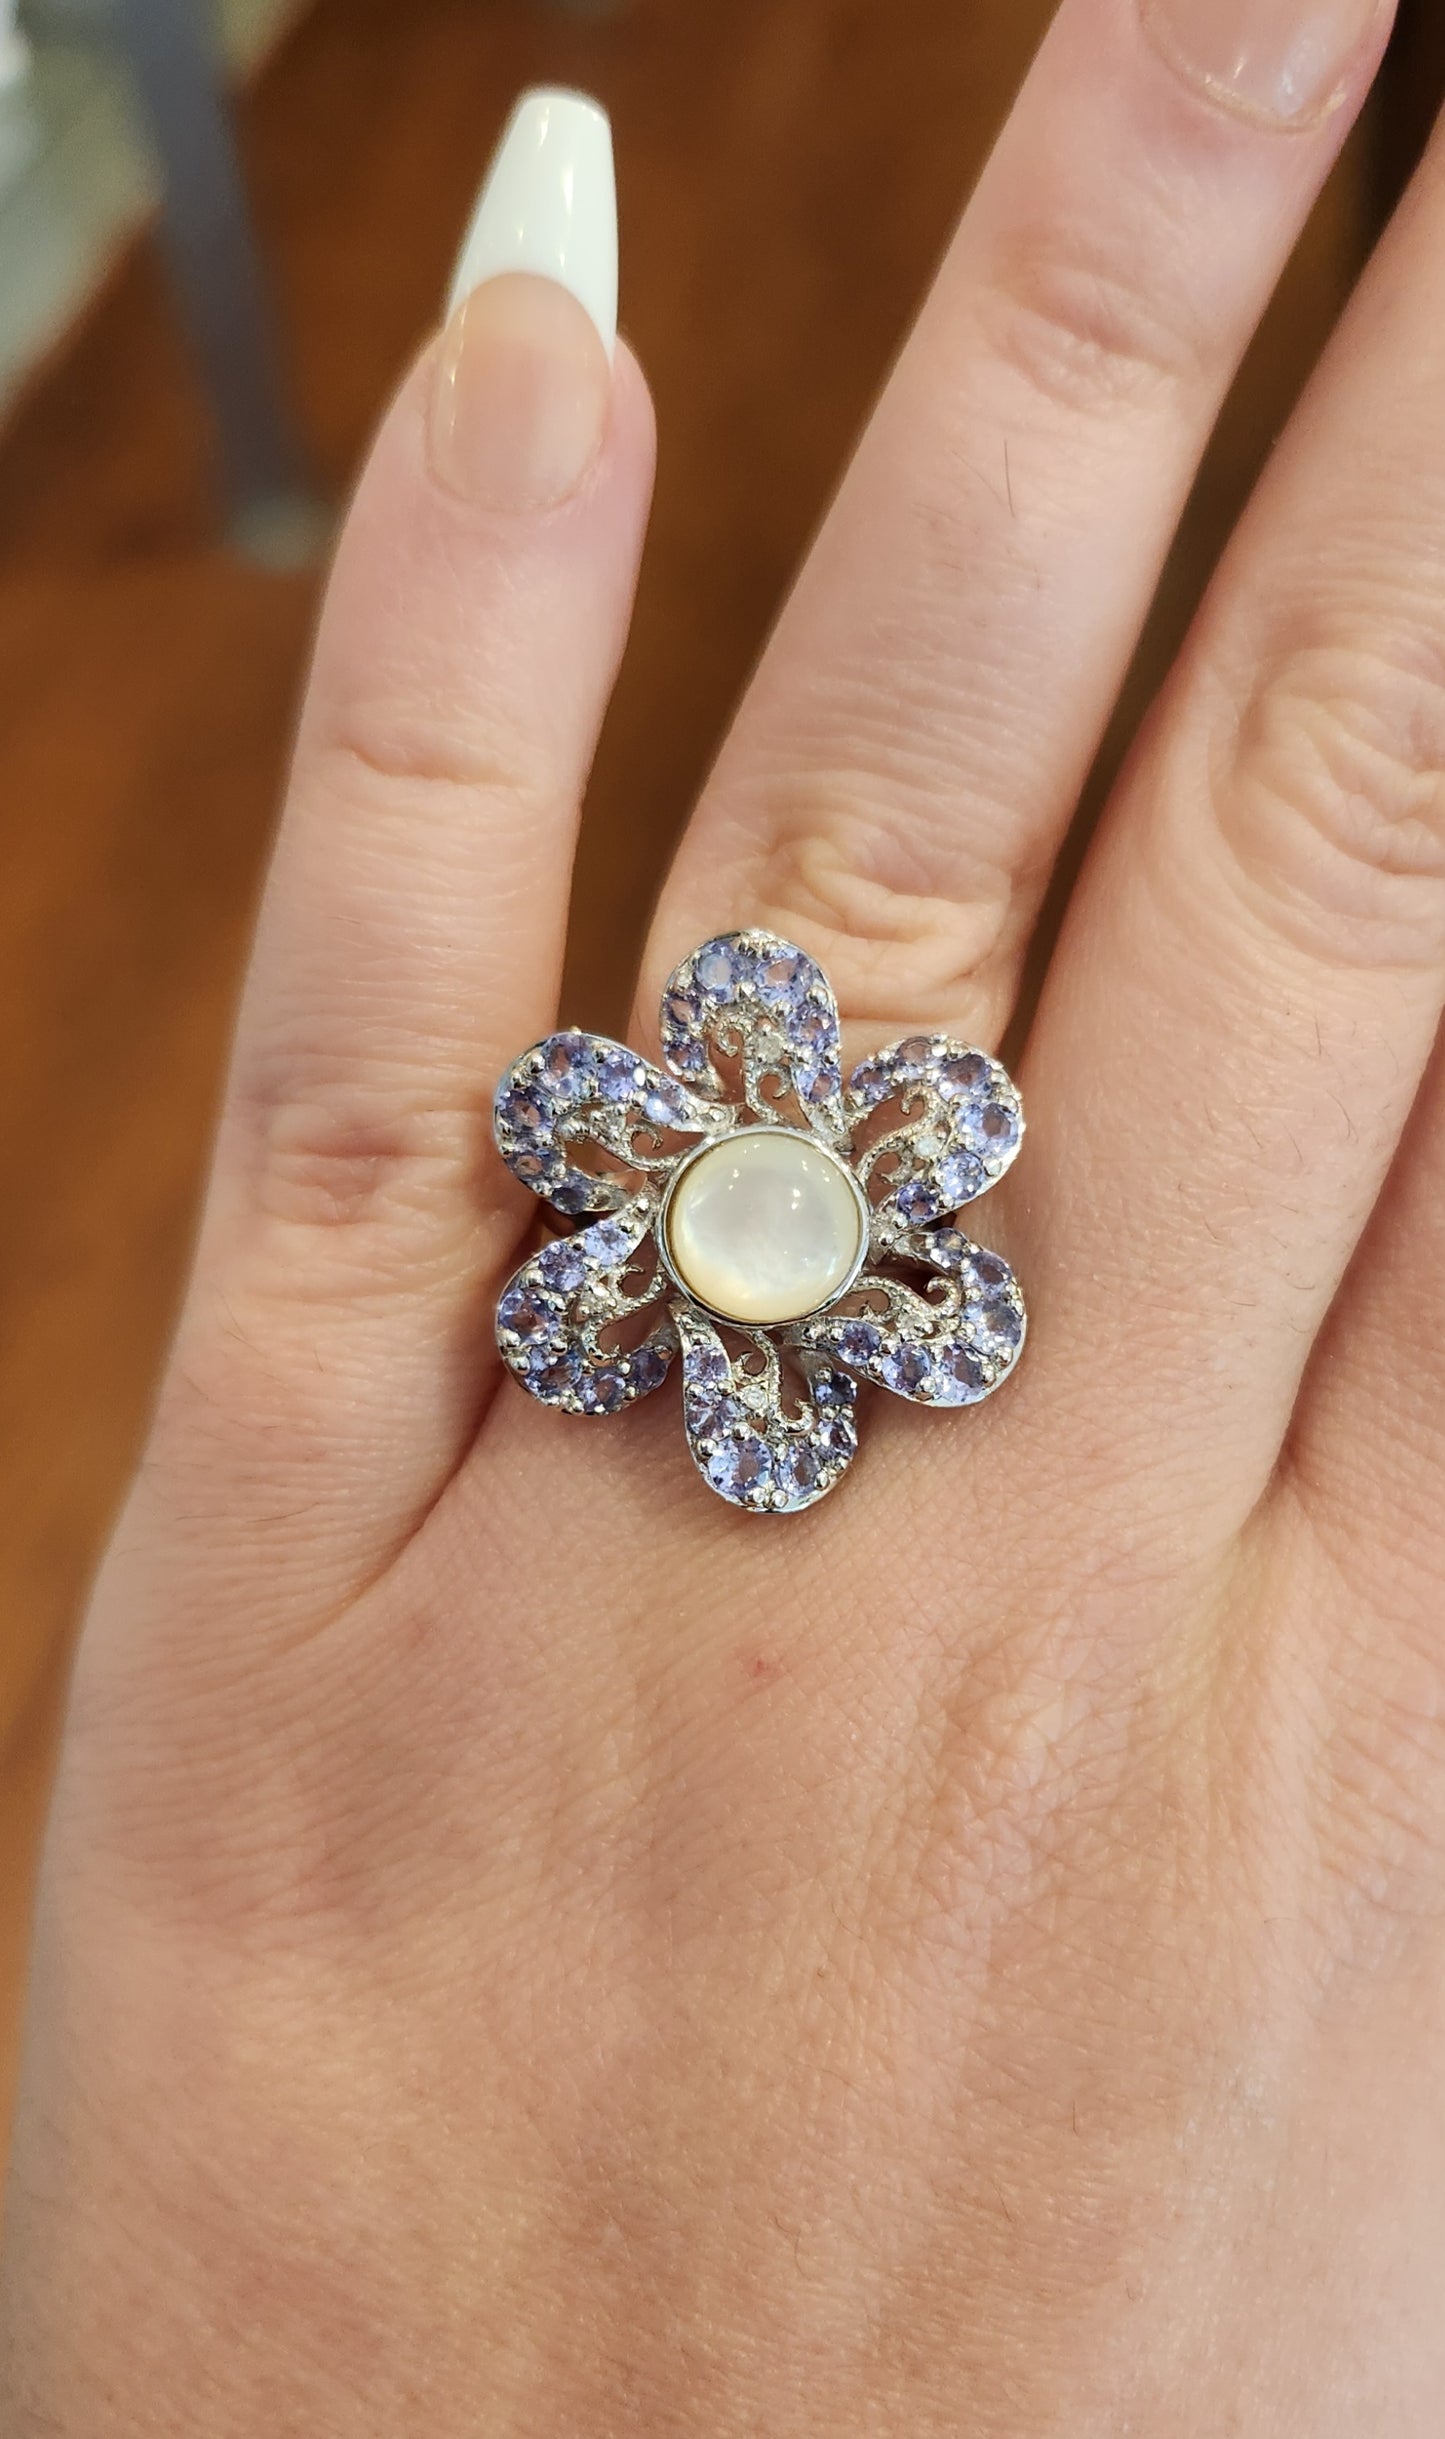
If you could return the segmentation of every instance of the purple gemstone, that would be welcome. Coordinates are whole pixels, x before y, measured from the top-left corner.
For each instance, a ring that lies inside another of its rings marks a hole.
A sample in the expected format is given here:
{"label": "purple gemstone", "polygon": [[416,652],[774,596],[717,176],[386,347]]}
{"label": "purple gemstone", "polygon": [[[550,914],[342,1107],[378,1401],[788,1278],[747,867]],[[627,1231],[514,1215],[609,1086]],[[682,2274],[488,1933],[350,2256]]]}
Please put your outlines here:
{"label": "purple gemstone", "polygon": [[818,1454],[809,1442],[803,1440],[784,1452],[779,1462],[779,1473],[781,1484],[785,1491],[798,1496],[808,1496],[816,1487],[821,1477],[822,1467]]}
{"label": "purple gemstone", "polygon": [[815,1374],[810,1384],[815,1405],[821,1410],[839,1407],[851,1407],[856,1398],[856,1387],[848,1375],[838,1371],[824,1370]]}
{"label": "purple gemstone", "polygon": [[631,1232],[616,1219],[603,1220],[586,1232],[584,1241],[587,1255],[606,1268],[615,1269],[625,1261],[634,1249],[634,1241]]}
{"label": "purple gemstone", "polygon": [[856,1452],[856,1431],[850,1417],[840,1413],[829,1418],[815,1436],[815,1444],[826,1461],[833,1463],[847,1463]]}
{"label": "purple gemstone", "polygon": [[795,1081],[799,1098],[807,1105],[816,1106],[826,1103],[838,1093],[841,1087],[841,1078],[837,1069],[830,1065],[804,1067],[797,1071]]}
{"label": "purple gemstone", "polygon": [[732,946],[723,939],[708,944],[696,956],[693,963],[693,972],[697,984],[712,997],[720,999],[730,998],[734,993],[739,977],[738,959]]}
{"label": "purple gemstone", "polygon": [[1005,1346],[1015,1348],[1020,1344],[1023,1333],[1023,1324],[1017,1309],[1006,1301],[998,1300],[970,1310],[969,1319],[973,1326],[988,1337]]}
{"label": "purple gemstone", "polygon": [[882,1372],[886,1384],[899,1394],[914,1398],[927,1394],[933,1367],[929,1353],[923,1348],[906,1344],[891,1353],[884,1362]]}
{"label": "purple gemstone", "polygon": [[686,1039],[669,1041],[668,1056],[672,1065],[686,1074],[699,1077],[705,1075],[708,1065],[708,1057],[705,1045],[700,1040]]}
{"label": "purple gemstone", "polygon": [[893,1077],[874,1059],[861,1065],[854,1071],[850,1083],[850,1092],[869,1109],[874,1108],[887,1098],[893,1087]]}
{"label": "purple gemstone", "polygon": [[509,1164],[514,1175],[523,1182],[534,1183],[545,1179],[548,1173],[548,1162],[532,1150],[511,1155]]}
{"label": "purple gemstone", "polygon": [[581,1100],[591,1091],[594,1073],[591,1046],[585,1034],[571,1032],[553,1036],[545,1047],[542,1070],[552,1091],[569,1100]]}
{"label": "purple gemstone", "polygon": [[721,1385],[726,1383],[730,1374],[730,1367],[724,1350],[716,1346],[702,1345],[689,1350],[685,1358],[685,1375],[689,1383],[695,1385]]}
{"label": "purple gemstone", "polygon": [[556,1208],[566,1214],[573,1215],[585,1213],[594,1207],[594,1196],[597,1190],[595,1182],[580,1172],[569,1172],[557,1185],[549,1190],[549,1198]]}
{"label": "purple gemstone", "polygon": [[501,1099],[497,1109],[497,1121],[520,1135],[536,1135],[549,1124],[549,1114],[540,1096],[519,1087]]}
{"label": "purple gemstone", "polygon": [[979,1053],[972,1052],[944,1061],[939,1073],[940,1090],[947,1096],[953,1097],[973,1094],[988,1083],[991,1073],[991,1062]]}
{"label": "purple gemstone", "polygon": [[922,1227],[938,1217],[942,1206],[936,1188],[921,1179],[913,1179],[899,1189],[896,1199],[899,1214],[909,1227]]}
{"label": "purple gemstone", "polygon": [[807,1047],[815,1047],[831,1042],[836,1030],[830,1011],[814,1003],[809,1003],[800,1010],[791,1028],[795,1040]]}
{"label": "purple gemstone", "polygon": [[969,1267],[971,1281],[983,1290],[997,1290],[1005,1288],[1011,1283],[1012,1275],[1008,1264],[995,1254],[985,1251],[975,1252]]}
{"label": "purple gemstone", "polygon": [[705,1388],[690,1387],[685,1394],[684,1408],[687,1425],[695,1441],[720,1438],[742,1419],[743,1411],[738,1401]]}
{"label": "purple gemstone", "polygon": [[953,1405],[974,1403],[987,1393],[989,1383],[986,1368],[977,1356],[967,1349],[952,1346],[942,1352],[934,1377],[933,1394],[939,1403]]}
{"label": "purple gemstone", "polygon": [[749,1436],[738,1440],[725,1441],[707,1460],[708,1479],[723,1495],[745,1504],[754,1503],[772,1479],[773,1460],[766,1443],[758,1437]]}
{"label": "purple gemstone", "polygon": [[866,1367],[878,1356],[882,1343],[880,1332],[871,1322],[855,1321],[845,1325],[840,1332],[837,1341],[837,1351],[843,1361],[853,1366]]}
{"label": "purple gemstone", "polygon": [[944,1157],[937,1170],[939,1188],[946,1208],[956,1209],[975,1197],[986,1182],[985,1175],[978,1160],[969,1152],[955,1150]]}
{"label": "purple gemstone", "polygon": [[970,1249],[968,1240],[957,1229],[943,1229],[933,1232],[928,1241],[929,1260],[943,1271],[960,1269],[968,1256]]}
{"label": "purple gemstone", "polygon": [[588,1374],[581,1384],[580,1399],[584,1412],[609,1414],[618,1411],[627,1401],[627,1383],[622,1373],[613,1366]]}
{"label": "purple gemstone", "polygon": [[646,1092],[643,1102],[644,1113],[649,1122],[658,1127],[680,1127],[687,1123],[686,1105],[679,1088],[661,1081]]}
{"label": "purple gemstone", "polygon": [[654,1347],[644,1346],[632,1355],[628,1368],[632,1384],[639,1395],[649,1393],[657,1388],[666,1377],[668,1366],[666,1358]]}
{"label": "purple gemstone", "polygon": [[530,1288],[516,1287],[505,1292],[498,1307],[498,1322],[524,1342],[530,1342],[551,1337],[555,1330],[555,1316]]}
{"label": "purple gemstone", "polygon": [[1011,1149],[1017,1139],[1018,1127],[1014,1113],[999,1101],[989,1101],[979,1109],[967,1113],[964,1130],[969,1143],[984,1156],[996,1160]]}
{"label": "purple gemstone", "polygon": [[639,1063],[630,1052],[620,1049],[607,1052],[597,1064],[597,1088],[603,1100],[624,1104],[633,1098],[641,1081]]}
{"label": "purple gemstone", "polygon": [[913,1037],[901,1044],[893,1054],[891,1064],[898,1075],[915,1078],[922,1074],[933,1058],[934,1046],[932,1040],[926,1037]]}
{"label": "purple gemstone", "polygon": [[534,1360],[529,1369],[529,1383],[535,1393],[546,1402],[563,1403],[575,1390],[578,1372],[577,1359],[569,1354]]}
{"label": "purple gemstone", "polygon": [[538,1269],[547,1286],[561,1293],[570,1294],[581,1286],[587,1275],[587,1263],[580,1244],[570,1239],[549,1246],[538,1258]]}
{"label": "purple gemstone", "polygon": [[687,1036],[697,1030],[700,1022],[700,1009],[693,997],[684,991],[670,992],[663,1002],[663,1020],[666,1028]]}
{"label": "purple gemstone", "polygon": [[769,957],[758,969],[757,984],[759,995],[768,1005],[783,1008],[793,1006],[804,994],[811,979],[809,961],[797,952]]}

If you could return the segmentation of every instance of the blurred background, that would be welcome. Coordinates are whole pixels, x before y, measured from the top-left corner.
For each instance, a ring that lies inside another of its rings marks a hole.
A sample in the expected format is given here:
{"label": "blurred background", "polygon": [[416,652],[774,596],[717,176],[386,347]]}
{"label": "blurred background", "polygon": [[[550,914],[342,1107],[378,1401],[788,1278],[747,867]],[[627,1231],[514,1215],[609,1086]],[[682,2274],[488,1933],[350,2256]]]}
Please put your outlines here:
{"label": "blurred background", "polygon": [[[659,871],[795,564],[1046,22],[1049,0],[17,0],[0,3],[0,1305],[0,2132],[8,2105],[34,1855],[75,1616],[138,1440],[180,1285],[238,974],[268,846],[330,529],[389,390],[432,323],[477,179],[518,87],[541,81],[584,85],[615,119],[623,232],[623,322],[654,383],[662,438],[658,497],[632,646],[587,808],[566,1016],[614,1024]],[[1420,147],[1445,84],[1445,0],[1407,3],[1387,72],[1245,368],[1198,487],[1093,798],[1179,636],[1219,547]]]}

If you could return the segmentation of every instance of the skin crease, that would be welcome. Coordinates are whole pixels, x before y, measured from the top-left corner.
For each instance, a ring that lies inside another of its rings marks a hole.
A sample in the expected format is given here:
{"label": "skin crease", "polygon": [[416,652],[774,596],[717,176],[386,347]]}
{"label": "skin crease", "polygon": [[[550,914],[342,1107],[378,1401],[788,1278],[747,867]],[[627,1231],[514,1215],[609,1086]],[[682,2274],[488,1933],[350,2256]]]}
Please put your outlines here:
{"label": "skin crease", "polygon": [[[597,464],[572,501],[536,521],[444,498],[425,459],[426,360],[389,418],[341,553],[248,997],[191,1297],[80,1657],[42,1898],[30,2045],[0,2268],[0,2419],[9,2439],[710,2435],[710,2439],[1436,2439],[1444,2412],[1445,1658],[1441,1647],[1445,1096],[1437,1040],[1445,963],[1445,441],[1445,176],[1436,150],[1273,467],[1129,769],[1079,887],[1021,1068],[1030,1140],[975,1229],[1016,1263],[1034,1319],[1017,1380],[967,1417],[870,1399],[856,1467],[819,1510],[776,1526],[736,1517],[695,1482],[672,1388],[612,1425],[568,1423],[497,1383],[485,1316],[531,1218],[485,1145],[491,1082],[552,1016],[571,822],[625,622],[652,447],[641,380],[622,351]],[[1335,117],[1283,133],[1187,85],[1122,0],[1068,0],[721,761],[660,907],[640,1004],[675,956],[730,920],[770,921],[824,958],[860,1047],[926,1023],[996,1042],[1039,893],[1224,381],[1374,64],[1362,51]],[[955,477],[1011,434],[1016,502]],[[1211,283],[1171,277],[1185,228]]]}

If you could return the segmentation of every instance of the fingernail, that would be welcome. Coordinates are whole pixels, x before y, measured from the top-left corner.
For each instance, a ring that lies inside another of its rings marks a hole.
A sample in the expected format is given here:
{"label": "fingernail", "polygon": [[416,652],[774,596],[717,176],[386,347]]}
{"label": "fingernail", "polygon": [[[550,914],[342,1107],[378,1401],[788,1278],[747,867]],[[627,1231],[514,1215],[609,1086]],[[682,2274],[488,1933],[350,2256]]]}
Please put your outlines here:
{"label": "fingernail", "polygon": [[545,90],[524,95],[513,114],[483,186],[454,274],[431,400],[431,446],[435,471],[449,487],[481,505],[515,513],[557,505],[576,490],[598,453],[606,427],[616,322],[617,232],[610,127],[602,108],[580,94]]}
{"label": "fingernail", "polygon": [[1380,19],[1382,0],[1142,0],[1144,22],[1162,49],[1185,74],[1231,107],[1281,126],[1304,126],[1326,115],[1346,97],[1352,74]]}

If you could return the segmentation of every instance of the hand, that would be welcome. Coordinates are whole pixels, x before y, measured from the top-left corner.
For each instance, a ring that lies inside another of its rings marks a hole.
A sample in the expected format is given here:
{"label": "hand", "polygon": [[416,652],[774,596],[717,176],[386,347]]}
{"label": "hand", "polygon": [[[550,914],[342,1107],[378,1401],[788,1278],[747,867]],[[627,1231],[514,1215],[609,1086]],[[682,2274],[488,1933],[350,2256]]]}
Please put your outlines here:
{"label": "hand", "polygon": [[[147,1453],[85,1635],[50,1848],[4,2266],[5,2427],[14,2439],[612,2433],[1002,2439],[1427,2439],[1444,2411],[1445,1653],[1445,1081],[1436,1047],[1445,965],[1445,161],[1436,149],[1270,471],[1087,860],[1019,1067],[1031,1134],[982,1231],[1016,1264],[1035,1325],[1017,1377],[977,1413],[933,1415],[876,1394],[858,1462],[832,1498],[787,1522],[737,1516],[697,1480],[670,1387],[613,1422],[564,1421],[499,1378],[488,1313],[535,1216],[489,1147],[490,1090],[512,1055],[552,1025],[575,813],[625,627],[652,457],[641,376],[556,281],[486,280],[403,388],[343,540],[252,970],[195,1277]],[[708,934],[760,921],[803,943],[832,975],[859,1051],[920,1027],[998,1043],[1045,884],[1224,388],[1384,41],[1366,2],[1228,11],[1198,0],[1066,0],[707,789],[657,914],[632,1037],[647,1046],[661,977]],[[605,260],[578,281],[605,325]]]}

